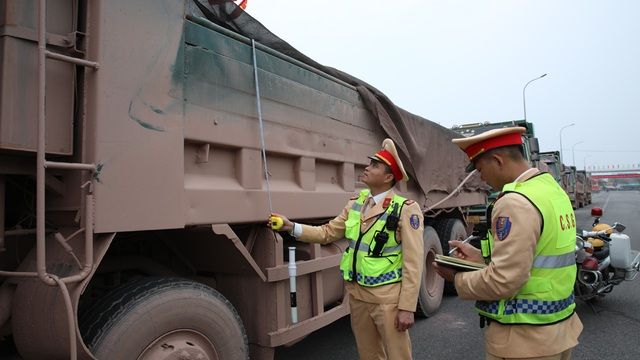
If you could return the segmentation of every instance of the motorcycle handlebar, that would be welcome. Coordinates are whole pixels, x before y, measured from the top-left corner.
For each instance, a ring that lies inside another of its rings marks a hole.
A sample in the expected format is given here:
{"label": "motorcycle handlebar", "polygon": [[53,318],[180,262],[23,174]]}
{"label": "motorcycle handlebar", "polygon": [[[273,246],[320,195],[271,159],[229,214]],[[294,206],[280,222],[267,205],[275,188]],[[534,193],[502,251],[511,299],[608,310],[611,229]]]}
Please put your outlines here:
{"label": "motorcycle handlebar", "polygon": [[606,230],[596,231],[587,231],[583,230],[582,233],[582,237],[594,237],[599,238],[606,241],[611,241],[610,237],[606,234],[608,230],[607,228]]}

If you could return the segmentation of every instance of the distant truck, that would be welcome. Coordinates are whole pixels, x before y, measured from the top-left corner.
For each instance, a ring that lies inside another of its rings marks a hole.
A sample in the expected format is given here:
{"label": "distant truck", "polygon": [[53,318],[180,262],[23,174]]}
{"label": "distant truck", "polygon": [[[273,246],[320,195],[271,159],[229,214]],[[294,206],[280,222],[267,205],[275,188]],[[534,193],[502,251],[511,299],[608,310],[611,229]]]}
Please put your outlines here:
{"label": "distant truck", "polygon": [[523,147],[526,158],[534,167],[539,160],[539,147],[538,140],[535,136],[534,124],[523,120],[514,120],[512,121],[498,122],[492,123],[488,122],[476,123],[472,123],[461,125],[452,126],[452,130],[466,137],[477,135],[490,130],[517,126],[525,128],[525,132],[523,135]]}
{"label": "distant truck", "polygon": [[[283,46],[277,50],[253,42],[230,22],[239,15],[250,31],[260,25],[227,1],[216,9],[229,11],[217,17],[199,2],[167,0],[78,0],[34,1],[0,0],[0,277],[0,328],[24,359],[162,359],[273,359],[275,348],[296,341],[348,314],[348,301],[337,267],[347,240],[324,246],[299,243],[264,226],[271,207],[298,221],[317,225],[333,218],[363,185],[359,176],[386,136],[397,141],[412,180],[397,187],[401,194],[417,201],[425,212],[425,268],[417,312],[427,317],[439,308],[444,283],[431,268],[435,254],[442,253],[441,242],[466,237],[468,207],[486,203],[486,191],[471,180],[447,200],[465,176],[466,157],[451,141],[458,134],[394,106],[374,89],[334,70],[320,67]],[[290,298],[288,263],[290,246],[295,248],[297,292]],[[293,321],[292,304],[297,306],[298,322]],[[266,153],[268,183],[266,179],[262,152]],[[258,101],[261,105],[264,123],[259,123]],[[258,73],[260,96],[253,76]],[[409,150],[424,150],[422,157]]]}
{"label": "distant truck", "polygon": [[[466,137],[477,135],[490,130],[508,127],[519,126],[527,129],[523,135],[523,148],[525,157],[530,164],[535,167],[539,167],[540,162],[538,140],[535,136],[534,127],[533,123],[528,122],[524,120],[515,120],[513,121],[499,122],[493,123],[487,122],[466,124],[453,126],[452,130]],[[500,189],[493,189],[496,190],[489,195],[488,204],[477,205],[470,208],[470,215],[476,222],[485,221],[487,205],[494,201],[498,194]]]}
{"label": "distant truck", "polygon": [[586,201],[585,181],[586,179],[585,177],[581,176],[580,172],[576,170],[575,177],[576,177],[575,198],[576,204],[576,208],[581,208],[585,205]]}
{"label": "distant truck", "polygon": [[592,192],[591,179],[591,175],[584,170],[579,170],[576,172],[577,180],[577,184],[576,195],[579,209],[580,208],[587,205],[592,203],[591,196]]}
{"label": "distant truck", "polygon": [[558,184],[563,185],[562,179],[562,175],[564,167],[560,160],[560,155],[559,151],[551,151],[547,152],[541,152],[539,158],[539,162],[545,166],[544,170],[550,173],[558,183]]}
{"label": "distant truck", "polygon": [[578,209],[579,207],[577,195],[577,188],[578,184],[577,180],[576,167],[574,166],[566,166],[565,164],[562,177],[563,187],[567,193],[574,209]]}

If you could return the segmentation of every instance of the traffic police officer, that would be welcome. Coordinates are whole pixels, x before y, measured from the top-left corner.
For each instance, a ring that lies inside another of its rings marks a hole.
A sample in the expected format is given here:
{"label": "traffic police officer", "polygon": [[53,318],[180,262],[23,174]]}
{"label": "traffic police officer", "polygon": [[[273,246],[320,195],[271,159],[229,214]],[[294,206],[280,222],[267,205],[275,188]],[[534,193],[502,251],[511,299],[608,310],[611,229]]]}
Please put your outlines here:
{"label": "traffic police officer", "polygon": [[452,140],[468,155],[471,164],[466,168],[470,171],[475,167],[481,174],[482,179],[494,189],[501,189],[500,195],[486,213],[490,225],[487,237],[481,241],[481,249],[456,241],[450,241],[451,246],[460,246],[455,255],[465,259],[489,264],[482,271],[462,272],[436,265],[436,271],[447,280],[454,281],[459,298],[476,300],[476,309],[481,317],[481,326],[488,322],[489,326],[485,333],[486,359],[536,358],[541,359],[569,359],[582,330],[582,324],[574,310],[575,306],[573,292],[576,273],[574,254],[576,227],[575,216],[569,198],[552,176],[529,166],[522,153],[522,126],[492,130],[471,137]]}
{"label": "traffic police officer", "polygon": [[424,266],[423,217],[420,207],[414,202],[397,195],[392,189],[397,181],[407,181],[408,177],[392,140],[385,139],[379,152],[370,157],[371,161],[364,171],[361,179],[368,187],[348,202],[341,213],[327,224],[320,226],[311,226],[293,223],[282,215],[273,214],[282,218],[284,225],[281,230],[288,231],[302,242],[326,244],[346,237],[349,241],[349,246],[343,254],[340,264],[340,273],[345,281],[349,297],[352,330],[355,336],[360,359],[372,360],[387,359],[400,360],[413,358],[408,330],[414,324],[414,315]]}

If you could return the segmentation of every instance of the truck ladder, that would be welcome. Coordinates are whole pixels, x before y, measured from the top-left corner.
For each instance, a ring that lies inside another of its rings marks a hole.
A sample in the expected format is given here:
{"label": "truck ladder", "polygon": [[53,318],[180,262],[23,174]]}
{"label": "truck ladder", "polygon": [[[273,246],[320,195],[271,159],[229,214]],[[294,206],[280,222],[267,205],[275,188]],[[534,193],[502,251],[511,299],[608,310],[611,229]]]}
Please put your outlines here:
{"label": "truck ladder", "polygon": [[99,67],[99,63],[61,54],[47,50],[46,41],[46,0],[38,0],[38,108],[37,131],[36,192],[36,261],[37,273],[14,273],[14,276],[24,276],[37,277],[46,284],[52,286],[58,285],[62,293],[66,309],[70,344],[70,358],[73,360],[77,359],[76,330],[75,317],[71,300],[66,283],[79,282],[88,276],[93,267],[93,197],[91,185],[85,198],[84,211],[84,227],[66,239],[60,234],[55,235],[63,246],[70,238],[83,231],[85,239],[85,251],[84,266],[79,273],[62,278],[48,273],[46,268],[45,215],[45,177],[47,168],[88,171],[95,172],[98,167],[94,164],[46,161],[45,111],[46,99],[46,59],[49,58],[97,70]]}

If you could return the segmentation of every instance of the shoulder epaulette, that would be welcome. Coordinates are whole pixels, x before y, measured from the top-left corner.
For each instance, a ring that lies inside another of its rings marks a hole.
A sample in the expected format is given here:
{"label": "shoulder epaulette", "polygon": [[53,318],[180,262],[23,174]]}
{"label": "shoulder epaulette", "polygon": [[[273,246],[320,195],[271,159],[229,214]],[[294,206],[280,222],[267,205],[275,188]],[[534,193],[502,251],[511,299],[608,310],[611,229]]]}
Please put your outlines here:
{"label": "shoulder epaulette", "polygon": [[408,199],[404,201],[404,204],[409,205],[414,204],[412,203],[416,202],[410,199]]}

